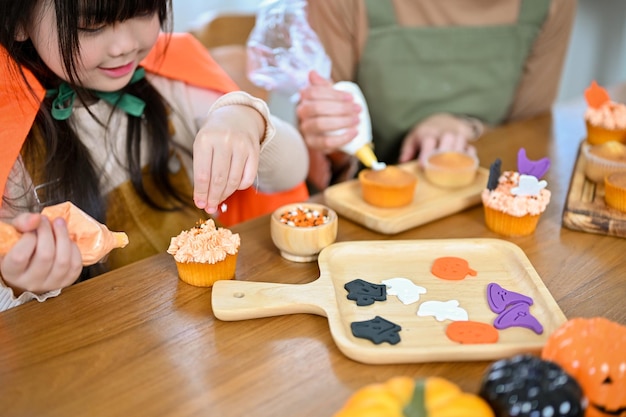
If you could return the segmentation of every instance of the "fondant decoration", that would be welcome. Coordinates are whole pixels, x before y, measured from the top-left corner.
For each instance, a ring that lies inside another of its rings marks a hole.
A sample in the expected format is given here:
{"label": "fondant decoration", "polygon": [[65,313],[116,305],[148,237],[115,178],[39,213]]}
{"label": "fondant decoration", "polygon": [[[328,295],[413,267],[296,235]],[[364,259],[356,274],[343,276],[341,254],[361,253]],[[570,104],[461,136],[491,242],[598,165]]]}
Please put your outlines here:
{"label": "fondant decoration", "polygon": [[597,83],[594,79],[586,90],[585,89],[584,95],[587,103],[589,107],[597,109],[602,107],[606,103],[611,101],[608,91],[599,85]]}
{"label": "fondant decoration", "polygon": [[376,344],[380,344],[386,342],[394,345],[400,342],[400,336],[401,326],[387,320],[379,316],[377,316],[370,320],[358,322],[351,322],[351,328],[352,332],[355,337],[367,339]]}
{"label": "fondant decoration", "polygon": [[381,281],[387,288],[387,294],[397,296],[400,301],[406,305],[419,301],[420,295],[427,292],[426,288],[417,285],[407,278],[392,278]]}
{"label": "fondant decoration", "polygon": [[490,283],[487,287],[487,301],[490,308],[494,313],[501,313],[510,305],[521,302],[529,305],[533,305],[533,299],[517,292],[507,290],[496,283]]}
{"label": "fondant decoration", "polygon": [[510,416],[525,417],[582,417],[584,410],[584,396],[579,384],[556,363],[543,360],[531,354],[523,354],[493,362],[484,374],[479,393],[489,404],[498,417]]}
{"label": "fondant decoration", "polygon": [[455,384],[441,377],[432,377],[416,380],[407,376],[395,376],[383,383],[372,383],[356,391],[333,417],[398,417],[402,416],[411,417],[442,417],[446,416],[463,417],[494,417],[493,412],[485,400],[474,394],[464,392]]}
{"label": "fondant decoration", "polygon": [[355,301],[358,306],[367,306],[372,304],[376,301],[386,301],[386,286],[378,284],[371,283],[361,279],[356,279],[345,284],[344,287],[348,292],[347,298],[350,300]]}
{"label": "fondant decoration", "polygon": [[569,320],[550,335],[542,351],[542,358],[557,363],[580,384],[589,404],[585,416],[590,417],[626,417],[626,326],[602,317],[592,318],[574,318]]}
{"label": "fondant decoration", "polygon": [[495,190],[497,188],[501,174],[501,161],[498,157],[490,166],[489,175],[487,185],[487,189],[491,191]]}
{"label": "fondant decoration", "polygon": [[528,304],[521,302],[513,305],[498,315],[494,321],[494,327],[498,329],[504,329],[512,327],[523,327],[531,330],[538,334],[543,334],[543,327],[539,321],[530,313]]}
{"label": "fondant decoration", "polygon": [[468,315],[467,311],[460,307],[457,300],[440,301],[432,300],[421,303],[417,313],[418,316],[434,316],[437,321],[446,321],[444,320],[461,321],[468,320]]}
{"label": "fondant decoration", "polygon": [[432,273],[439,278],[449,280],[463,280],[467,275],[476,276],[477,272],[469,267],[468,262],[464,259],[456,257],[441,257],[436,259],[435,260],[431,268]]}
{"label": "fondant decoration", "polygon": [[491,324],[480,322],[466,320],[468,321],[456,321],[449,324],[446,328],[446,336],[452,341],[463,344],[485,344],[496,343],[499,338],[499,332]]}
{"label": "fondant decoration", "polygon": [[546,188],[548,182],[544,180],[539,181],[537,178],[531,175],[526,175],[522,174],[519,178],[518,186],[512,188],[510,193],[516,196],[534,196],[539,195],[542,189]]}
{"label": "fondant decoration", "polygon": [[518,172],[523,175],[528,175],[533,176],[537,179],[541,179],[545,175],[549,168],[551,163],[550,159],[547,157],[542,158],[538,160],[532,160],[527,157],[525,148],[520,148],[518,152],[517,159],[517,164]]}

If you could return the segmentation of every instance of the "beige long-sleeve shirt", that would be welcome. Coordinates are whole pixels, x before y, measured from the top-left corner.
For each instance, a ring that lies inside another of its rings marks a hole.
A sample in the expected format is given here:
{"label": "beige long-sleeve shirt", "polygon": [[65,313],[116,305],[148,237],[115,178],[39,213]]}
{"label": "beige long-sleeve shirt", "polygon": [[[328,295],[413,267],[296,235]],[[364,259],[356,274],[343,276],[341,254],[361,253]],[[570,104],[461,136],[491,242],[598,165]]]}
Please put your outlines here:
{"label": "beige long-sleeve shirt", "polygon": [[[523,70],[523,74],[507,119],[509,121],[527,118],[549,110],[557,95],[563,66],[576,10],[576,0],[552,0],[549,13],[541,31],[534,43]],[[362,52],[368,36],[368,24],[364,0],[310,0],[308,4],[308,14],[309,22],[320,38],[332,62],[332,77],[334,81],[348,80],[354,81]],[[418,27],[423,26],[476,26],[506,24],[511,24],[517,21],[521,0],[392,0],[398,23],[402,26]]]}
{"label": "beige long-sleeve shirt", "polygon": [[[234,104],[248,105],[259,111],[266,123],[266,131],[262,146],[255,185],[260,191],[269,193],[291,189],[304,180],[308,170],[308,156],[304,142],[298,131],[290,124],[271,115],[265,102],[241,91],[224,94],[191,86],[180,81],[175,81],[159,76],[149,75],[151,82],[173,109],[170,118],[175,130],[173,140],[177,145],[191,152],[194,140],[208,113],[218,107]],[[126,153],[124,140],[127,126],[127,115],[118,109],[114,108],[109,125],[103,126],[91,117],[90,111],[101,120],[108,120],[112,106],[101,100],[86,108],[75,106],[71,120],[81,140],[91,151],[92,158],[102,173],[102,192],[107,193],[128,180],[129,176],[123,165]],[[12,200],[16,206],[25,208],[21,210],[0,203],[0,219],[7,221],[36,204],[33,183],[19,158],[11,172],[4,195]],[[42,301],[61,293],[60,289],[43,294],[23,293],[16,298],[11,288],[7,287],[0,276],[0,312],[34,299]],[[184,167],[192,179],[192,160],[187,154],[180,153]]]}

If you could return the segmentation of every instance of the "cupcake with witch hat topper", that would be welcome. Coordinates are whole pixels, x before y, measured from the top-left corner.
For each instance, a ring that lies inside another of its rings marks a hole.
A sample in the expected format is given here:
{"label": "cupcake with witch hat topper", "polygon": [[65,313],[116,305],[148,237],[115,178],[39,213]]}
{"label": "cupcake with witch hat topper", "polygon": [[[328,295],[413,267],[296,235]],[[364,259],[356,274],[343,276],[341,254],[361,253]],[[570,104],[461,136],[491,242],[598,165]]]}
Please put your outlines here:
{"label": "cupcake with witch hat topper", "polygon": [[622,142],[626,142],[626,105],[611,100],[610,96],[606,89],[598,85],[596,81],[592,81],[591,85],[585,90],[585,96],[588,106],[584,116],[587,130],[587,142],[592,145],[596,145],[612,141]]}
{"label": "cupcake with witch hat topper", "polygon": [[540,217],[550,202],[551,192],[546,189],[547,182],[541,179],[549,169],[550,163],[549,157],[538,160],[527,159],[525,148],[520,148],[517,159],[518,171],[501,171],[501,160],[497,159],[490,167],[490,172],[487,187],[481,194],[484,208],[486,225],[490,230],[505,236],[523,236],[532,234],[536,229]]}

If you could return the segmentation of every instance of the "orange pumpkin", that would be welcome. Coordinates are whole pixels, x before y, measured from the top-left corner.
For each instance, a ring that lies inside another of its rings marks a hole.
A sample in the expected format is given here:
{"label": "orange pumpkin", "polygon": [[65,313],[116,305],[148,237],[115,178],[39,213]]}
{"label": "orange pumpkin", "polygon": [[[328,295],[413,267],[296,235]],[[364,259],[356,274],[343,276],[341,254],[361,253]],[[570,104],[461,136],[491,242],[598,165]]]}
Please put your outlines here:
{"label": "orange pumpkin", "polygon": [[443,378],[435,377],[417,380],[407,377],[393,377],[384,383],[373,384],[366,386],[353,394],[334,417],[405,417],[412,416],[435,417],[493,417],[494,413],[487,403],[477,395],[462,392],[457,385]]}
{"label": "orange pumpkin", "polygon": [[578,381],[589,403],[584,417],[602,417],[613,416],[626,417],[626,327],[602,317],[595,318],[577,318],[567,321],[549,337],[542,351],[542,358],[558,363],[568,373]]}

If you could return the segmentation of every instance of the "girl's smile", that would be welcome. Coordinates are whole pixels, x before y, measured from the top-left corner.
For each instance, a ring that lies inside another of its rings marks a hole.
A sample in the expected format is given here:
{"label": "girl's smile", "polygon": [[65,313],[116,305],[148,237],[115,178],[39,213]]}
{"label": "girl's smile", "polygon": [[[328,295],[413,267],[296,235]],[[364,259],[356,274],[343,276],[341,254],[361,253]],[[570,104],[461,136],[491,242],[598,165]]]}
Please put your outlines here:
{"label": "girl's smile", "polygon": [[118,78],[123,77],[127,75],[132,72],[135,68],[135,62],[132,61],[127,64],[117,67],[111,67],[107,68],[103,67],[98,67],[102,72],[109,77],[114,78]]}

